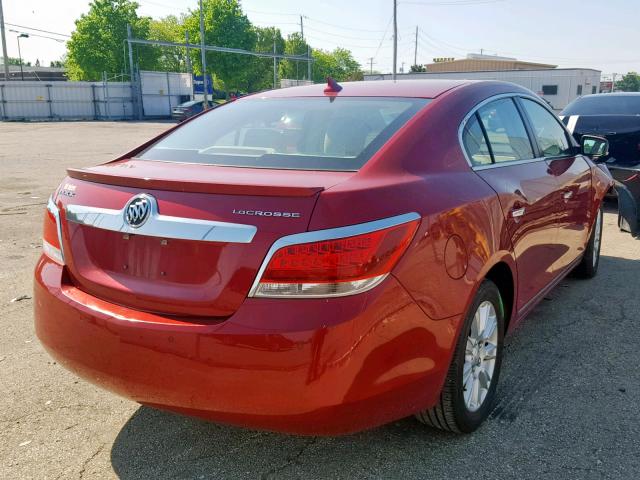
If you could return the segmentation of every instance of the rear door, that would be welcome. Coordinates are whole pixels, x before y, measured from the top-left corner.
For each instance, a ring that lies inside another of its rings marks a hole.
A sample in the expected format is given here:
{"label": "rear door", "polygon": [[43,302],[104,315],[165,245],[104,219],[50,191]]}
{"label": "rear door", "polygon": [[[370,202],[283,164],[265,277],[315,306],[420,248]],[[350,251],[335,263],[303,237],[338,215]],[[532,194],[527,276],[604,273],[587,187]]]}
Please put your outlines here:
{"label": "rear door", "polygon": [[541,155],[545,157],[550,173],[557,179],[559,186],[554,198],[555,207],[557,212],[559,250],[562,254],[556,261],[553,267],[555,271],[562,271],[581,255],[588,239],[590,221],[591,183],[591,166],[583,156],[576,153],[565,130],[558,119],[542,105],[529,98],[520,98],[520,104],[530,123],[536,143]]}
{"label": "rear door", "polygon": [[554,197],[558,189],[558,183],[544,159],[537,157],[522,117],[512,97],[506,97],[495,100],[480,107],[467,122],[463,134],[463,139],[469,158],[477,173],[497,192],[513,247],[518,271],[517,294],[517,307],[522,308],[553,279],[553,266],[561,253],[557,241],[557,226],[555,215]]}

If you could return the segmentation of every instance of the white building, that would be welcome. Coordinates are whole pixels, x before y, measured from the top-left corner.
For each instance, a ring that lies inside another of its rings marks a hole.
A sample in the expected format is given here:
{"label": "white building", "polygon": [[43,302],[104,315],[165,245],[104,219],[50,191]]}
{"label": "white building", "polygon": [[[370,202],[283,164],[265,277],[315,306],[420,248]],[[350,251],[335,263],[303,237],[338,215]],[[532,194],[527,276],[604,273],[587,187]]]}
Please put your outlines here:
{"label": "white building", "polygon": [[[531,90],[549,102],[554,110],[559,111],[579,96],[598,93],[600,84],[601,72],[593,69],[577,68],[545,68],[543,69],[517,70],[499,70],[451,72],[400,73],[395,77],[399,80],[412,79],[440,79],[497,80],[515,83]],[[364,74],[364,80],[392,80],[392,74]]]}

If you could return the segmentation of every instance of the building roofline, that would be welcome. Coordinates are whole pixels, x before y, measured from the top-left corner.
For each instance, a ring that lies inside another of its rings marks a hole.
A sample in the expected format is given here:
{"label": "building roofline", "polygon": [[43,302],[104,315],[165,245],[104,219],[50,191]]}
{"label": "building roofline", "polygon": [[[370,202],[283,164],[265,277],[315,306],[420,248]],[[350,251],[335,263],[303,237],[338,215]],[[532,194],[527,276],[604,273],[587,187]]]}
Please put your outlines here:
{"label": "building roofline", "polygon": [[[450,74],[454,73],[458,74],[479,73],[499,73],[509,72],[507,73],[516,72],[544,72],[567,71],[581,70],[602,73],[602,71],[589,68],[555,68],[551,69],[516,69],[494,70],[484,70],[462,71],[445,71],[423,72],[411,72],[397,73],[398,76],[409,75],[419,75]],[[374,74],[364,73],[365,76],[371,76],[392,75],[392,73],[384,73]]]}

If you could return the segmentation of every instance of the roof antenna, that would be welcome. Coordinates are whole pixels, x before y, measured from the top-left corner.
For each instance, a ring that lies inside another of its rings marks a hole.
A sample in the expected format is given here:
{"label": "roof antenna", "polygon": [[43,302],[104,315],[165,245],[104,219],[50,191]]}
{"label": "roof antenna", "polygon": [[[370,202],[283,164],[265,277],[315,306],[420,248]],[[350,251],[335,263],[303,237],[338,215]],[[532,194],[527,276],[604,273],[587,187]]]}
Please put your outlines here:
{"label": "roof antenna", "polygon": [[324,93],[337,93],[341,91],[343,87],[334,79],[329,76],[326,78],[327,82],[327,86],[324,90]]}

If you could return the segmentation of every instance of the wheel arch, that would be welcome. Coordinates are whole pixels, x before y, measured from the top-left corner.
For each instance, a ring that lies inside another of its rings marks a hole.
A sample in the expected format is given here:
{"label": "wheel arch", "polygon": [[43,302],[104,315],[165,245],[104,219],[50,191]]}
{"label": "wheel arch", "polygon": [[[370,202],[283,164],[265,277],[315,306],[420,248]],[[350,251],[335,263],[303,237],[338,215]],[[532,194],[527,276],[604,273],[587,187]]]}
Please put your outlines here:
{"label": "wheel arch", "polygon": [[516,290],[515,276],[510,265],[506,262],[501,260],[491,266],[483,278],[492,281],[498,287],[503,303],[503,310],[505,322],[505,332],[509,331],[509,327],[514,314],[514,310]]}

